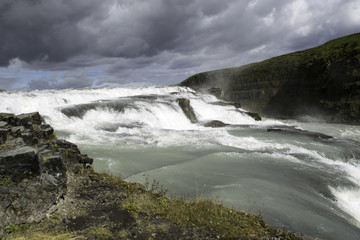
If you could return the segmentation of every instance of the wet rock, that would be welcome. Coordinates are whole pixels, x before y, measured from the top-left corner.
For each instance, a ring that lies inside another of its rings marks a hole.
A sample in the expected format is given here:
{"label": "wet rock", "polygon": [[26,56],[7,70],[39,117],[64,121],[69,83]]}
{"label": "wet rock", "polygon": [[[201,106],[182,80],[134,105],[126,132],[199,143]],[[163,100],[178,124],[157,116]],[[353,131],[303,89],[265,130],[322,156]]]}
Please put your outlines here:
{"label": "wet rock", "polygon": [[193,109],[190,104],[190,100],[185,98],[180,98],[176,100],[187,118],[193,123],[197,123],[198,121]]}
{"label": "wet rock", "polygon": [[39,166],[37,157],[36,153],[36,149],[26,146],[27,147],[22,147],[12,150],[4,151],[0,152],[0,171],[1,175],[8,176],[12,181],[17,182],[32,175],[39,174]]}
{"label": "wet rock", "polygon": [[242,106],[241,107],[241,103],[237,102],[234,102],[234,107],[237,108],[241,108]]}
{"label": "wet rock", "polygon": [[256,121],[261,121],[262,119],[258,113],[248,112],[243,112],[246,114],[251,117]]}
{"label": "wet rock", "polygon": [[229,124],[226,124],[221,121],[217,120],[214,120],[209,122],[203,125],[206,127],[210,127],[214,128],[227,126]]}
{"label": "wet rock", "polygon": [[276,132],[286,134],[298,135],[302,135],[310,137],[317,141],[325,141],[334,140],[334,137],[324,134],[316,132],[312,132],[295,128],[288,128],[282,127],[284,128],[270,128],[266,130],[269,132]]}

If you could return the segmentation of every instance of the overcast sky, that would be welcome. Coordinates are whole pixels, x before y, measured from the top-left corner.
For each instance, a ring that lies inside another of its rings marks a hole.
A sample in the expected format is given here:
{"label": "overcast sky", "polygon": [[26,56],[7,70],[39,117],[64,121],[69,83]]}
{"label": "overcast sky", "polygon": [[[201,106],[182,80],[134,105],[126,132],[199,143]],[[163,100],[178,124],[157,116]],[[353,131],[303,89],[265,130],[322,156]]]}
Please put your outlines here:
{"label": "overcast sky", "polygon": [[283,54],[316,46],[331,39],[360,31],[360,0],[160,0],[0,0],[0,88],[8,90],[25,89],[53,89],[86,87],[164,85],[177,83],[196,73],[221,68],[238,66]]}

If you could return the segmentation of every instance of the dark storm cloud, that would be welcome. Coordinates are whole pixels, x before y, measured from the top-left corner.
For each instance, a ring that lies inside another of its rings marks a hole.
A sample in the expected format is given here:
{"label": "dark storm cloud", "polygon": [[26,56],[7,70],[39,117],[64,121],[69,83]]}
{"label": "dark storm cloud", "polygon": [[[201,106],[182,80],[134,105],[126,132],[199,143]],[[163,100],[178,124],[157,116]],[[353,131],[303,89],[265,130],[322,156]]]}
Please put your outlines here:
{"label": "dark storm cloud", "polygon": [[[333,38],[360,31],[360,0],[335,0],[321,1],[299,0],[269,0],[265,1],[255,0],[228,0],[224,1],[212,0],[80,0],[73,1],[61,0],[1,0],[0,5],[0,66],[7,66],[14,58],[22,61],[23,68],[33,71],[53,71],[55,76],[61,71],[77,72],[82,74],[55,80],[45,77],[32,80],[29,86],[34,89],[42,86],[53,88],[90,86],[108,81],[112,83],[124,81],[143,81],[147,75],[149,79],[155,78],[162,82],[174,83],[193,73],[217,68],[236,66],[293,51],[315,46]],[[104,70],[104,78],[95,80],[85,76],[93,66]]]}
{"label": "dark storm cloud", "polygon": [[90,17],[93,19],[100,19],[98,12],[104,12],[102,7],[97,0],[76,1],[54,0],[2,0],[0,4],[0,44],[1,48],[0,61],[0,65],[7,65],[11,59],[18,58],[24,61],[29,62],[36,60],[41,60],[53,62],[60,62],[85,51],[88,45],[88,33],[79,27],[80,23]]}

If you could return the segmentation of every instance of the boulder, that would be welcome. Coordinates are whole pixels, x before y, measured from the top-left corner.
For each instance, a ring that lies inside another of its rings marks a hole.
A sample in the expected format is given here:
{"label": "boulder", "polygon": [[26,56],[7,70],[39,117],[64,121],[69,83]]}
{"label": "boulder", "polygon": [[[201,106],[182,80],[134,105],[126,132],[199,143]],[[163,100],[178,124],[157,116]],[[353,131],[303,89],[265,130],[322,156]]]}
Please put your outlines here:
{"label": "boulder", "polygon": [[193,109],[190,104],[190,100],[185,98],[178,98],[177,101],[180,107],[184,113],[187,118],[193,123],[197,123],[198,121]]}
{"label": "boulder", "polygon": [[256,121],[261,121],[262,119],[258,113],[248,112],[243,112],[246,114],[251,117]]}
{"label": "boulder", "polygon": [[241,108],[242,106],[241,107],[241,103],[237,102],[234,102],[234,107],[237,108]]}
{"label": "boulder", "polygon": [[29,127],[33,125],[34,124],[41,125],[43,121],[44,122],[42,118],[38,112],[35,112],[31,113],[21,114],[16,116],[18,120],[18,125],[23,125],[21,126]]}
{"label": "boulder", "polygon": [[214,120],[209,122],[203,125],[206,127],[210,127],[214,128],[227,126],[229,124],[226,124],[221,121],[217,120]]}
{"label": "boulder", "polygon": [[36,149],[26,146],[22,147],[13,150],[1,151],[0,154],[0,174],[4,176],[8,176],[13,182],[17,182],[32,175],[39,175],[39,166],[38,159],[36,153],[37,153]]}
{"label": "boulder", "polygon": [[93,163],[93,159],[88,157],[86,154],[82,154],[78,155],[79,157],[79,163],[81,163],[85,165],[91,165]]}

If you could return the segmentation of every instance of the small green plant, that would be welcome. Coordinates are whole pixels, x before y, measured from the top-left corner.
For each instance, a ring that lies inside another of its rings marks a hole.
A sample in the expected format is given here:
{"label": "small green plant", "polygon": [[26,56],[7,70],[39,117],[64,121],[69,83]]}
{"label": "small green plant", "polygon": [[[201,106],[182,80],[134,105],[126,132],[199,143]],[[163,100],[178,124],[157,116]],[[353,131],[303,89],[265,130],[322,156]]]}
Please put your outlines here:
{"label": "small green plant", "polygon": [[56,143],[55,145],[54,143],[53,148],[55,152],[59,152],[59,147]]}
{"label": "small green plant", "polygon": [[158,180],[154,179],[150,187],[150,184],[149,175],[145,174],[142,175],[145,177],[144,187],[145,185],[146,190],[148,190],[152,192],[156,193],[162,196],[165,196],[168,191]]}
{"label": "small green plant", "polygon": [[10,177],[6,176],[2,177],[0,179],[0,185],[5,186],[9,186],[13,185],[13,183]]}
{"label": "small green plant", "polygon": [[138,212],[140,210],[140,206],[139,206],[134,202],[126,202],[128,203],[124,204],[124,207],[127,211],[132,212]]}
{"label": "small green plant", "polygon": [[10,225],[5,226],[5,231],[8,235],[9,234],[13,233],[19,230],[20,229],[17,225],[13,224],[8,224]]}

